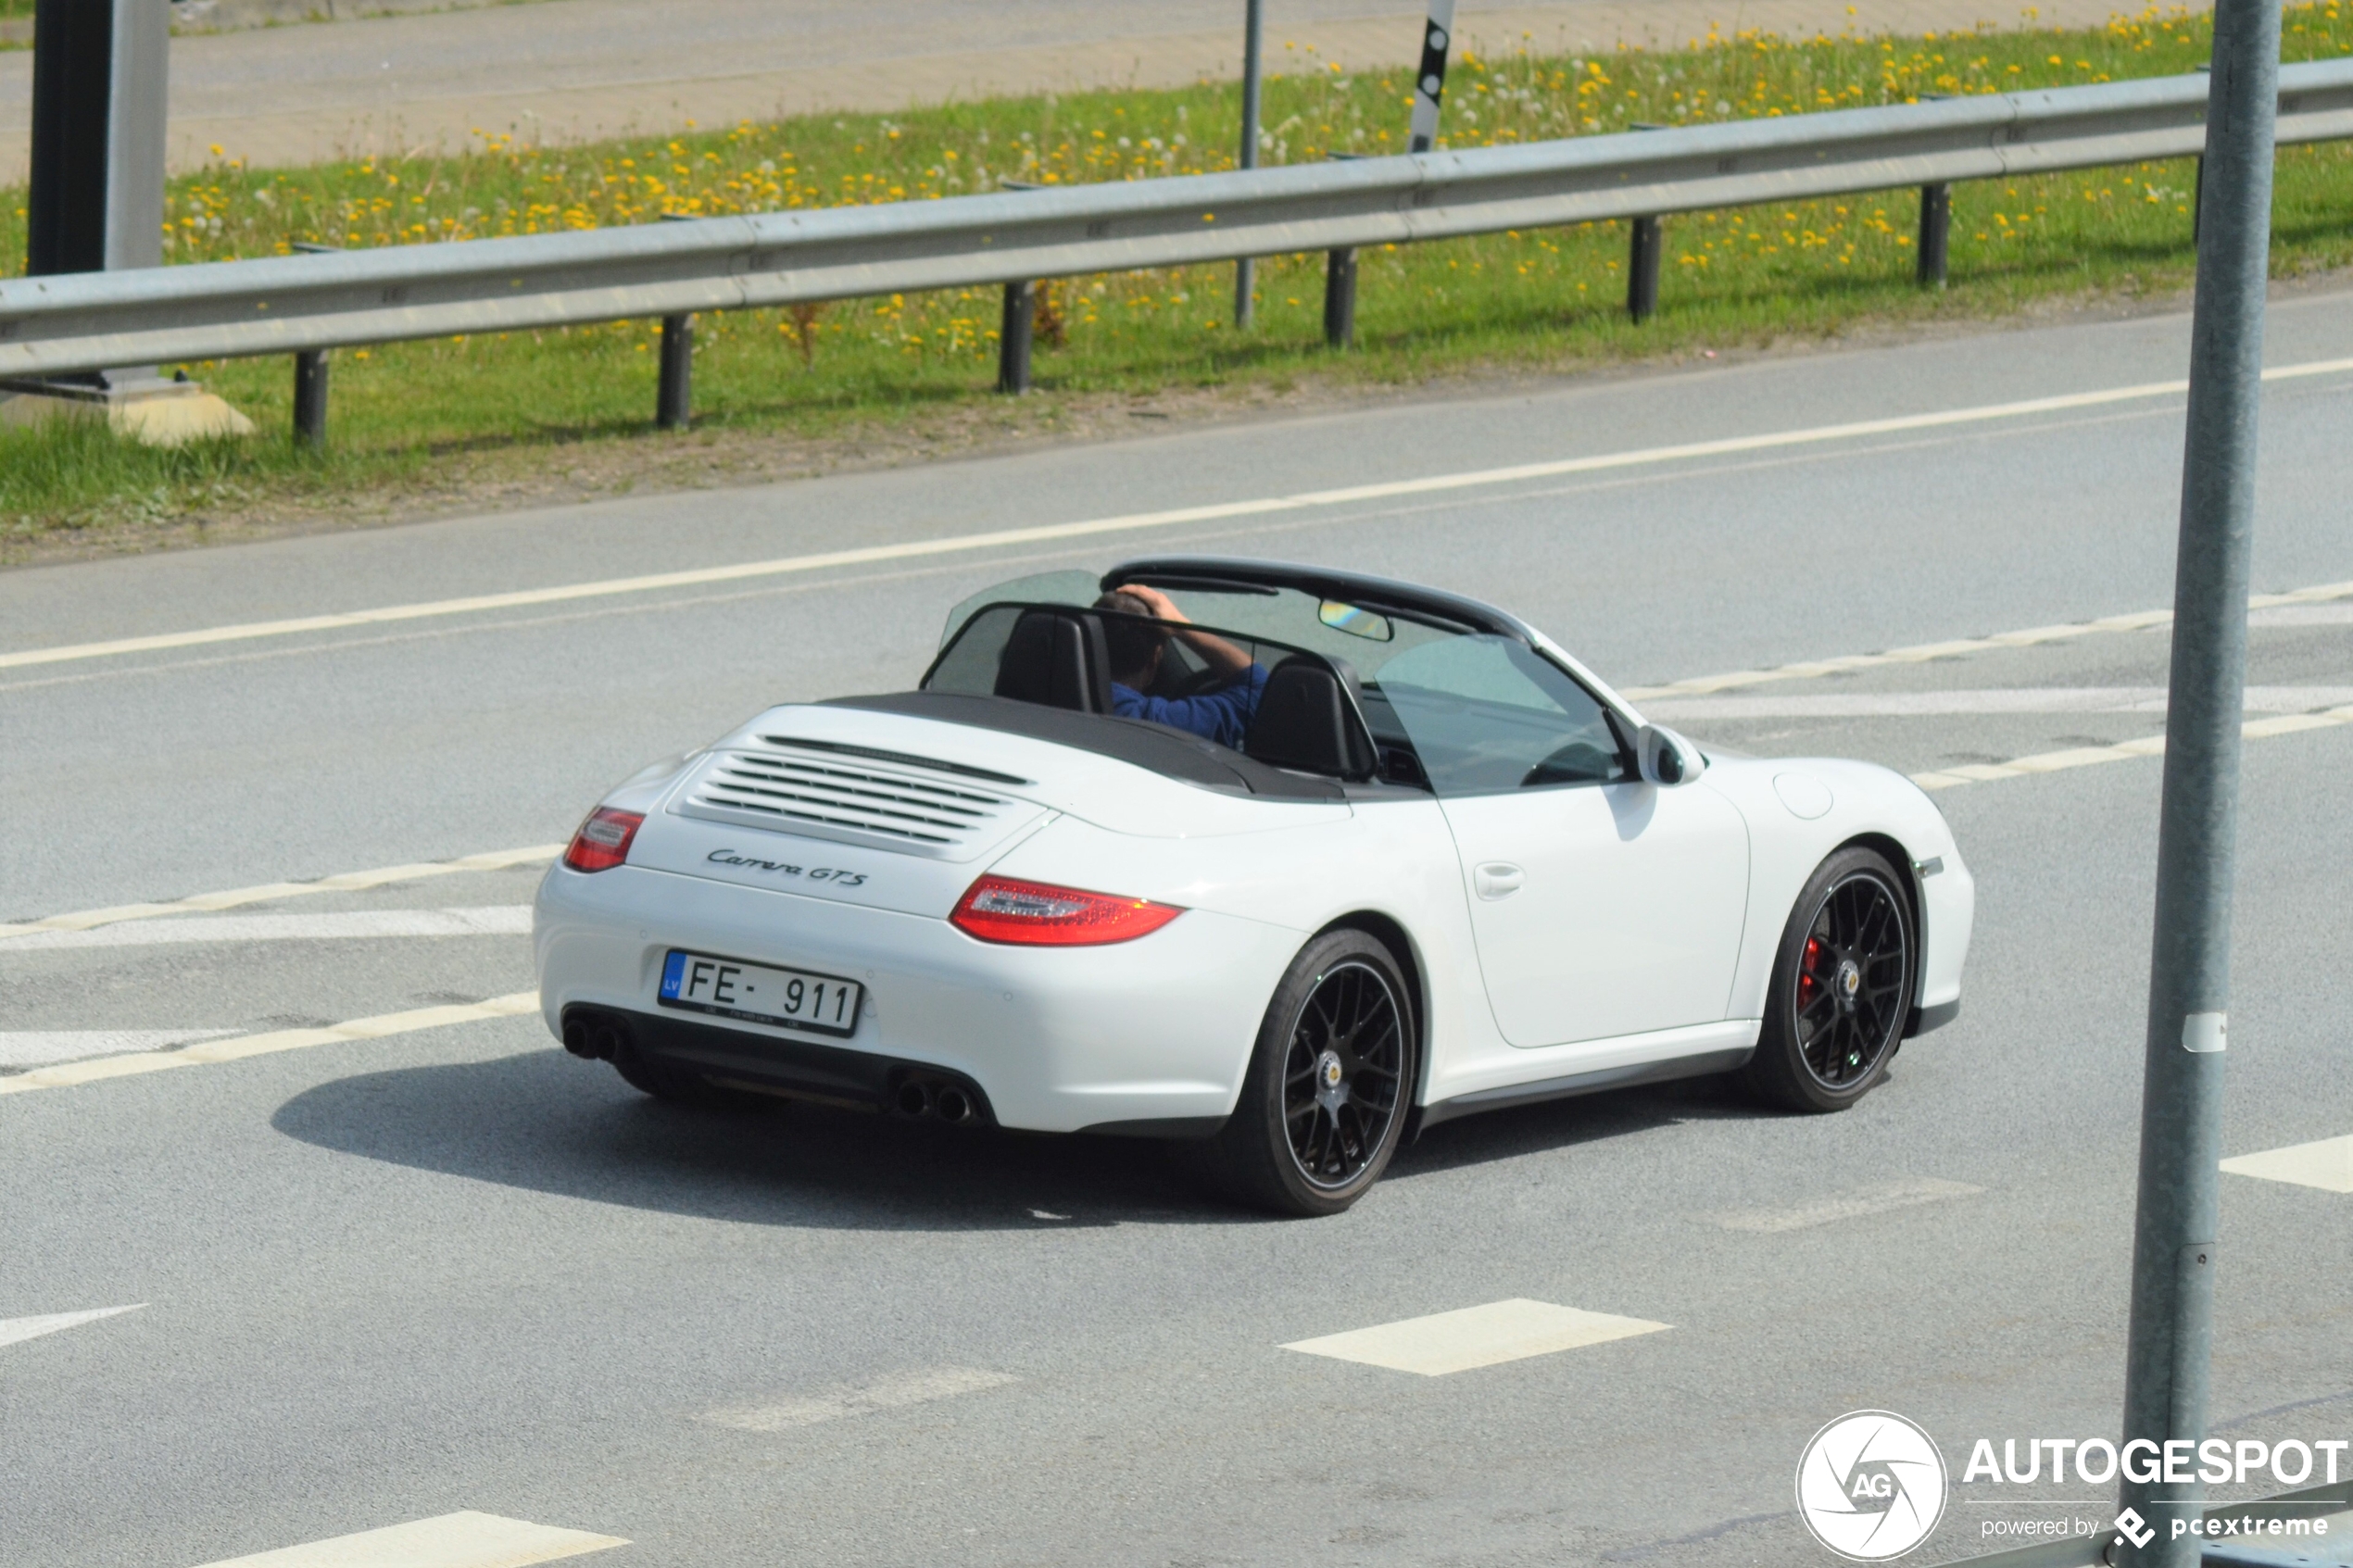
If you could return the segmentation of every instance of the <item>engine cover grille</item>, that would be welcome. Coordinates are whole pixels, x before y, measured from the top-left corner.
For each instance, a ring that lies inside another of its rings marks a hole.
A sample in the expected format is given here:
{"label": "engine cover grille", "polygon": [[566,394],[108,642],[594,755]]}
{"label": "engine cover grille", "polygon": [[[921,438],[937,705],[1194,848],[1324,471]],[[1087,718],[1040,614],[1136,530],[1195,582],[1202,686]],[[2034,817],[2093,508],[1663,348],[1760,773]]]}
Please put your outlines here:
{"label": "engine cover grille", "polygon": [[1041,810],[1031,803],[997,794],[956,775],[882,766],[825,752],[780,746],[775,750],[732,749],[716,753],[703,765],[673,809],[684,816],[956,860],[987,846]]}

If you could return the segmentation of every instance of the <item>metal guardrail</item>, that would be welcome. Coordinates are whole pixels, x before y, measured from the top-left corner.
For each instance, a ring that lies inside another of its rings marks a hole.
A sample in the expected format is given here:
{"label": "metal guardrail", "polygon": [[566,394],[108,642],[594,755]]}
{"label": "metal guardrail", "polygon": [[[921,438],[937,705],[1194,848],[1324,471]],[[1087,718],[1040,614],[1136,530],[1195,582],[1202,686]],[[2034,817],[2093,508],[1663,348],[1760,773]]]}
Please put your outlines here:
{"label": "metal guardrail", "polygon": [[[1005,283],[1008,326],[1026,326],[1029,280],[1321,250],[1332,254],[1331,284],[1353,292],[1356,247],[1921,186],[1924,220],[1944,210],[1941,186],[2199,154],[2204,149],[2207,76],[2193,75],[1501,146],[910,202],[677,221],[594,231],[0,281],[0,378],[37,378],[128,365],[306,352],[384,342],[662,316],[681,333],[691,313]],[[2353,137],[2353,58],[2283,68],[2277,140],[2284,144]],[[1327,325],[1343,342],[1353,299],[1327,299]]]}

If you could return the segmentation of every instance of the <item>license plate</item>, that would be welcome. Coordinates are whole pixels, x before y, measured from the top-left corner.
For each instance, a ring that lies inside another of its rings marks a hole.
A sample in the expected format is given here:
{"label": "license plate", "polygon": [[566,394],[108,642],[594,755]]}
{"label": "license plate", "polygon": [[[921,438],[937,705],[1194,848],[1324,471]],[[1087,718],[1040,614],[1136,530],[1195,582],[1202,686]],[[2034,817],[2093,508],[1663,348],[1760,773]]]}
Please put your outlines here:
{"label": "license plate", "polygon": [[857,983],[830,976],[749,963],[715,956],[673,949],[667,954],[658,996],[663,1006],[746,1021],[844,1036],[854,1034],[863,988]]}

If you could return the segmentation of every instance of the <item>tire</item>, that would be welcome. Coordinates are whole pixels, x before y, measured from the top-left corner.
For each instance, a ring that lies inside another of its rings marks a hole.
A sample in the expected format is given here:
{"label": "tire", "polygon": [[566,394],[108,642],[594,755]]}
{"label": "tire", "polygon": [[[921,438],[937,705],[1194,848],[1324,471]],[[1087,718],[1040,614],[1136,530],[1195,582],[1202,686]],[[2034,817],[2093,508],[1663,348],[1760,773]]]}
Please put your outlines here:
{"label": "tire", "polygon": [[1378,1180],[1399,1147],[1418,1077],[1419,1038],[1409,990],[1386,946],[1362,932],[1342,929],[1315,938],[1302,950],[1274,990],[1233,1114],[1201,1152],[1211,1173],[1230,1198],[1253,1208],[1290,1217],[1320,1217],[1345,1211]]}
{"label": "tire", "polygon": [[1901,1043],[1918,981],[1919,935],[1903,878],[1883,855],[1852,846],[1832,854],[1813,873],[1797,897],[1777,950],[1757,1049],[1743,1073],[1750,1092],[1768,1104],[1801,1112],[1822,1113],[1849,1109],[1882,1079]]}

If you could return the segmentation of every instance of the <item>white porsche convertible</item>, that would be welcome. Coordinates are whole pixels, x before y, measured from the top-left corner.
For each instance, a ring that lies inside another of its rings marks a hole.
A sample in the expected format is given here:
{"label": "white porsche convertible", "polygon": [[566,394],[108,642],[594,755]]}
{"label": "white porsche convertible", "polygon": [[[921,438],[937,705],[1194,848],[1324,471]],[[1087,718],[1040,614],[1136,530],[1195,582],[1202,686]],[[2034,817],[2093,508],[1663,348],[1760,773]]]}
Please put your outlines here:
{"label": "white porsche convertible", "polygon": [[1253,560],[1175,557],[1012,582],[955,608],[937,659],[912,692],[774,707],[703,750],[645,769],[598,804],[538,892],[534,939],[546,1021],[566,1046],[654,1096],[711,1104],[781,1096],[959,1124],[1175,1138],[1238,1199],[1285,1213],[1330,1214],[1354,1202],[1420,1128],[1469,1112],[1667,1078],[1736,1072],[1767,1101],[1813,1112],[1850,1107],[1881,1078],[1902,1041],[1956,1015],[1974,889],[1942,814],[1911,782],[1874,764],[1712,755],[1642,715],[1543,634],[1487,604],[1394,581]]}

